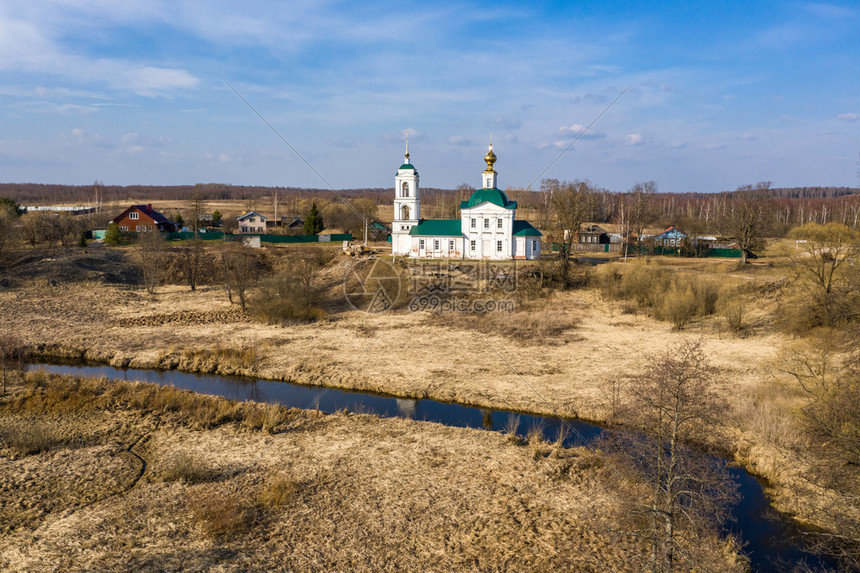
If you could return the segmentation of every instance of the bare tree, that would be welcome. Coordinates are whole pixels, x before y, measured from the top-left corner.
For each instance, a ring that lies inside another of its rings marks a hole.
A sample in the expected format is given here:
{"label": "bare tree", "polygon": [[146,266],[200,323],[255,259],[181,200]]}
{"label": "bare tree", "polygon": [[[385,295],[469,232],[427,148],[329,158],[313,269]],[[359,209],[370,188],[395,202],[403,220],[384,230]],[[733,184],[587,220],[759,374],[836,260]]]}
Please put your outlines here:
{"label": "bare tree", "polygon": [[749,256],[757,249],[763,246],[765,241],[764,237],[768,220],[768,214],[766,210],[766,192],[771,186],[771,182],[760,182],[754,185],[746,185],[741,187],[727,200],[719,225],[722,233],[734,239],[742,252],[741,265],[746,264]]}
{"label": "bare tree", "polygon": [[181,250],[186,276],[189,286],[192,291],[196,290],[198,284],[203,253],[203,249],[202,242],[199,238],[200,217],[203,209],[203,204],[199,192],[198,186],[195,186],[195,191],[190,203],[190,207],[192,214],[192,219],[194,239],[184,246]]}
{"label": "bare tree", "polygon": [[860,501],[860,354],[857,334],[827,329],[817,331],[810,339],[789,344],[781,349],[777,359],[777,368],[796,382],[809,400],[797,414],[800,426],[810,442],[795,452],[803,461],[804,497],[813,501],[805,505],[806,514],[829,528],[808,535],[814,550],[837,558],[847,570],[860,570],[860,517],[856,511]]}
{"label": "bare tree", "polygon": [[223,284],[230,303],[234,303],[235,296],[243,312],[246,310],[248,293],[258,281],[260,276],[260,266],[259,261],[253,252],[248,248],[241,245],[229,245],[221,254],[221,272]]}
{"label": "bare tree", "polygon": [[164,240],[159,232],[147,232],[142,234],[139,241],[140,248],[139,253],[144,283],[147,293],[155,295],[163,279],[163,271],[166,260],[164,249]]}
{"label": "bare tree", "polygon": [[716,390],[713,372],[698,342],[687,342],[652,361],[643,373],[627,385],[626,407],[620,418],[637,432],[621,432],[608,439],[610,451],[642,486],[629,509],[629,514],[641,537],[648,541],[650,553],[643,569],[660,572],[691,569],[706,570],[696,549],[708,544],[697,541],[705,536],[717,534],[731,504],[736,498],[736,485],[729,479],[725,463],[692,449],[690,444],[701,444],[717,426],[727,406]]}
{"label": "bare tree", "polygon": [[657,191],[657,183],[652,181],[641,183],[637,183],[633,186],[628,194],[627,206],[628,216],[628,231],[636,235],[637,247],[637,254],[641,253],[641,247],[642,237],[648,225],[654,222],[656,216],[653,205],[654,196]]}
{"label": "bare tree", "polygon": [[564,284],[568,287],[570,260],[570,255],[573,245],[578,239],[581,226],[591,218],[593,208],[595,193],[594,187],[587,181],[575,181],[571,183],[564,182],[556,188],[551,189],[552,197],[552,204],[562,239],[561,268]]}
{"label": "bare tree", "polygon": [[28,355],[28,351],[27,347],[20,337],[10,332],[2,331],[0,334],[0,379],[2,379],[2,391],[4,395],[7,390],[7,382],[13,378],[19,376],[23,373]]}
{"label": "bare tree", "polygon": [[14,232],[14,226],[12,222],[12,217],[6,213],[0,211],[0,254],[2,254],[3,248],[12,241]]}

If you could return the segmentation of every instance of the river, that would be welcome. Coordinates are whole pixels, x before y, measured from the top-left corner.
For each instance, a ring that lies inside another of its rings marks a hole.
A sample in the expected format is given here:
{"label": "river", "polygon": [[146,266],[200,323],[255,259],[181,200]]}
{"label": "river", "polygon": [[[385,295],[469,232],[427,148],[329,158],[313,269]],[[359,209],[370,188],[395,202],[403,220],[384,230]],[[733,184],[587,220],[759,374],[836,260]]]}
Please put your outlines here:
{"label": "river", "polygon": [[[342,390],[330,387],[308,386],[286,382],[227,376],[190,374],[174,370],[117,369],[108,366],[52,364],[39,363],[30,366],[55,373],[85,376],[103,376],[114,380],[143,381],[185,389],[204,394],[221,396],[236,401],[250,400],[306,409],[316,409],[328,413],[346,410],[388,417],[400,416],[458,427],[481,428],[493,431],[506,430],[512,417],[519,420],[517,433],[523,435],[533,428],[542,427],[547,440],[555,440],[560,426],[566,422],[570,425],[566,446],[586,444],[605,431],[601,427],[580,421],[479,408],[424,399],[416,400],[371,393]],[[729,469],[732,477],[739,485],[740,500],[732,509],[733,523],[729,524],[728,531],[737,534],[744,544],[744,551],[750,560],[753,571],[792,571],[801,560],[816,569],[832,568],[835,564],[804,551],[799,541],[800,532],[791,520],[772,509],[764,492],[762,482],[741,467],[732,464]]]}

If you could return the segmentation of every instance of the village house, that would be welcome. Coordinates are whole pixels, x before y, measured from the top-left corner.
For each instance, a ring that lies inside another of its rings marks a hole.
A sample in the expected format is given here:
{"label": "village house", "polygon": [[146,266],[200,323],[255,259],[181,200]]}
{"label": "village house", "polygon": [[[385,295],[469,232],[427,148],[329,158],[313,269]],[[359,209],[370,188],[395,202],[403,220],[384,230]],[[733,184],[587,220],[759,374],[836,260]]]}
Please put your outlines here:
{"label": "village house", "polygon": [[120,231],[127,232],[172,232],[176,230],[175,224],[170,221],[162,214],[154,210],[151,204],[143,205],[132,205],[111,221],[119,227]]}
{"label": "village house", "polygon": [[237,218],[238,222],[238,229],[240,234],[265,234],[268,218],[254,211],[250,211]]}

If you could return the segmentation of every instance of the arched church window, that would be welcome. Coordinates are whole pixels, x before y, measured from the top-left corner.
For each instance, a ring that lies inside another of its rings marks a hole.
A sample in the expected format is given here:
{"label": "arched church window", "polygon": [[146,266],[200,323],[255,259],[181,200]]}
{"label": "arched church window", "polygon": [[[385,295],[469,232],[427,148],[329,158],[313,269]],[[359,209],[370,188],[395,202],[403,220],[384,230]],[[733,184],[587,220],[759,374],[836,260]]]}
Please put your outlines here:
{"label": "arched church window", "polygon": [[402,196],[404,197],[408,197],[409,195],[409,187],[407,182],[403,182],[402,185]]}
{"label": "arched church window", "polygon": [[408,205],[403,205],[401,209],[401,219],[407,220],[410,219],[410,210]]}

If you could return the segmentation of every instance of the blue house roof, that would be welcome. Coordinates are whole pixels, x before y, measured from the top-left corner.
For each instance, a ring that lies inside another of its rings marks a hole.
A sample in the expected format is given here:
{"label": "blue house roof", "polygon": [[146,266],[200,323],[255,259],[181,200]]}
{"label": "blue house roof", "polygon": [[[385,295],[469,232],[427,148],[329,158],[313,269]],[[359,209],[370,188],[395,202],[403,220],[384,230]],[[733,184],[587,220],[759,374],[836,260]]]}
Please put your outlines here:
{"label": "blue house roof", "polygon": [[687,237],[686,234],[678,230],[673,226],[671,226],[653,238],[658,239],[683,239]]}

